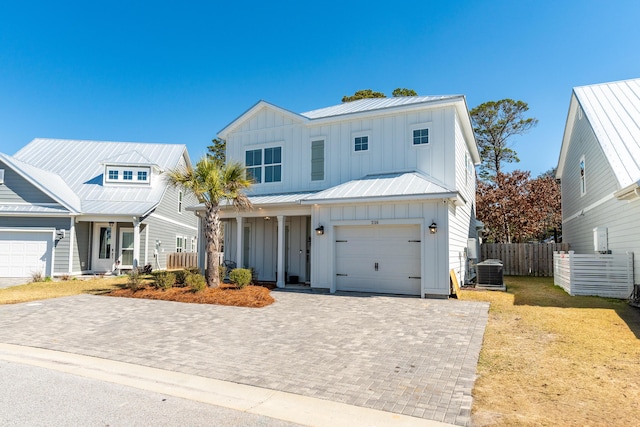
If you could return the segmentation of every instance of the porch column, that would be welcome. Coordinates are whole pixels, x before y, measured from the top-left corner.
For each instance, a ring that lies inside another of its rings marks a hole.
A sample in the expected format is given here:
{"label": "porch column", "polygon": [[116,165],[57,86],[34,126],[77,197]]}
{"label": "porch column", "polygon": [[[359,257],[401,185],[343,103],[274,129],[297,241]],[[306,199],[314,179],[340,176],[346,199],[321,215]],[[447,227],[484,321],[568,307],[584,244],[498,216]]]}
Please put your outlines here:
{"label": "porch column", "polygon": [[238,269],[243,267],[243,217],[239,216],[236,219],[237,232],[236,234],[237,238],[236,245],[236,261]]}
{"label": "porch column", "polygon": [[278,229],[278,235],[277,258],[277,281],[276,286],[279,288],[284,288],[285,284],[284,258],[285,250],[285,217],[281,215],[277,215]]}
{"label": "porch column", "polygon": [[133,269],[138,268],[140,255],[140,223],[139,218],[133,217],[134,232],[133,261],[133,266],[132,264]]}
{"label": "porch column", "polygon": [[69,239],[69,249],[68,268],[68,272],[70,275],[73,274],[73,266],[75,235],[75,223],[76,217],[72,216],[70,220]]}

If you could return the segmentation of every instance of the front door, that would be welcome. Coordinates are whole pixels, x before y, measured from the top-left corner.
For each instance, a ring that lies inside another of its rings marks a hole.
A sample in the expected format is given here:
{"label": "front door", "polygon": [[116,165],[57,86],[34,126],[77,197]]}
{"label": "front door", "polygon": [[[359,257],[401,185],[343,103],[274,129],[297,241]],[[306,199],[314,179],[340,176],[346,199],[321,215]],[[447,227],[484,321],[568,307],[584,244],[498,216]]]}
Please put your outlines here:
{"label": "front door", "polygon": [[94,223],[94,229],[93,248],[92,271],[101,273],[112,272],[114,269],[115,241],[112,236],[112,229],[113,227],[106,223]]}

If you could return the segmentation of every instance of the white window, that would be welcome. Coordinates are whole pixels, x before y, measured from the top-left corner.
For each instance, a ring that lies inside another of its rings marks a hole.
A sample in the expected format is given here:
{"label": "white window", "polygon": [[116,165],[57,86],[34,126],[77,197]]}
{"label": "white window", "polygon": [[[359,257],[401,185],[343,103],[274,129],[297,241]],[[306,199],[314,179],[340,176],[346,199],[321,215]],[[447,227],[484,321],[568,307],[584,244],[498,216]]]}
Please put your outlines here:
{"label": "white window", "polygon": [[182,213],[183,199],[183,192],[181,191],[179,191],[178,198],[178,212],[181,213]]}
{"label": "white window", "polygon": [[127,183],[127,185],[136,184],[149,184],[150,168],[148,167],[135,167],[111,165],[105,167],[105,176],[104,183]]}
{"label": "white window", "polygon": [[260,183],[281,182],[282,178],[282,151],[281,147],[270,147],[265,149],[247,150],[245,156],[245,165],[247,169],[248,177],[253,179],[255,183]]}
{"label": "white window", "polygon": [[429,142],[429,130],[428,128],[424,128],[422,129],[417,129],[413,130],[413,145],[417,145],[428,144]]}
{"label": "white window", "polygon": [[177,236],[176,239],[176,252],[185,252],[185,242],[186,240],[184,236]]}
{"label": "white window", "polygon": [[191,252],[197,252],[197,238],[198,237],[195,236],[191,237]]}
{"label": "white window", "polygon": [[325,140],[316,140],[311,142],[311,181],[320,181],[324,180],[324,150]]}
{"label": "white window", "polygon": [[580,160],[579,166],[580,172],[580,192],[581,196],[585,195],[586,193],[586,189],[585,164],[585,160],[584,155],[583,155]]}
{"label": "white window", "polygon": [[0,184],[4,184],[4,169],[0,169]]}
{"label": "white window", "polygon": [[362,136],[358,136],[354,138],[354,151],[358,152],[361,151],[368,151],[368,137],[369,136],[366,135]]}

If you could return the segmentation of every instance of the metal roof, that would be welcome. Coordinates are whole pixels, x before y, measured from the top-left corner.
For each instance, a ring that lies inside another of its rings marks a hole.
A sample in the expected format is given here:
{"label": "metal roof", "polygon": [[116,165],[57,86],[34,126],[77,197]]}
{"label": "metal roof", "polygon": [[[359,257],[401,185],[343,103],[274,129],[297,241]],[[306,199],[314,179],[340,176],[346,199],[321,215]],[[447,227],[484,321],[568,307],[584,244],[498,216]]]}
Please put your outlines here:
{"label": "metal roof", "polygon": [[[615,82],[578,87],[574,88],[573,92],[578,103],[588,120],[602,148],[621,187],[625,187],[640,180],[640,78]],[[569,141],[563,141],[561,160],[564,159]],[[575,107],[572,114],[570,108],[571,123],[576,112]],[[565,139],[569,136],[571,131],[565,131]],[[559,164],[559,169],[564,166]]]}
{"label": "metal roof", "polygon": [[[262,195],[248,196],[251,203],[255,206],[275,205],[298,204],[307,197],[316,193],[307,191],[305,192],[283,193],[276,194]],[[204,204],[201,203],[193,207],[186,208],[189,210],[204,210]],[[226,201],[222,206],[230,206]]]}
{"label": "metal roof", "polygon": [[417,172],[399,173],[372,175],[360,179],[350,181],[317,193],[304,199],[303,203],[314,203],[351,200],[356,199],[381,198],[429,198],[452,197],[458,194],[433,181],[427,177]]}
{"label": "metal roof", "polygon": [[445,95],[441,96],[426,96],[404,97],[380,98],[371,98],[358,100],[324,108],[318,109],[303,113],[301,115],[310,119],[317,119],[354,113],[378,110],[409,105],[430,103],[440,101],[457,99],[462,97],[462,95]]}
{"label": "metal roof", "polygon": [[189,161],[185,145],[177,144],[161,144],[49,139],[35,139],[12,157],[48,175],[54,174],[60,177],[59,181],[49,180],[42,176],[37,179],[55,194],[61,193],[65,185],[77,196],[81,206],[77,209],[83,213],[102,214],[122,214],[141,215],[160,202],[166,187],[163,176],[152,174],[150,185],[103,185],[104,164],[140,165],[145,164],[165,170],[177,167],[183,155]]}
{"label": "metal roof", "polygon": [[33,204],[2,204],[0,207],[0,213],[7,214],[5,213],[16,214],[28,214],[32,213],[45,214],[68,215],[70,211],[61,206],[48,206]]}

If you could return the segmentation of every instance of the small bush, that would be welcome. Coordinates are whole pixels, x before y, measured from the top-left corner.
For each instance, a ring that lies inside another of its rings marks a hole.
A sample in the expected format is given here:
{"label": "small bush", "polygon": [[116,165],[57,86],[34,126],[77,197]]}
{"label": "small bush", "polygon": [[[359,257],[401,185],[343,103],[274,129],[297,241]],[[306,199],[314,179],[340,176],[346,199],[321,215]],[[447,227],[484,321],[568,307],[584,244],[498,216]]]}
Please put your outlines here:
{"label": "small bush", "polygon": [[54,279],[50,276],[46,276],[43,281],[46,282],[52,282],[53,280]]}
{"label": "small bush", "polygon": [[142,278],[140,273],[138,269],[133,269],[128,275],[127,284],[127,288],[133,291],[134,292],[138,291],[142,286]]}
{"label": "small bush", "polygon": [[229,276],[230,281],[236,285],[237,287],[241,289],[245,287],[250,283],[252,278],[252,274],[251,270],[247,269],[239,268],[235,268],[237,269],[232,270]]}
{"label": "small bush", "polygon": [[32,282],[40,282],[44,281],[44,277],[42,272],[40,271],[36,271],[38,272],[32,272],[31,274],[31,278]]}
{"label": "small bush", "polygon": [[184,286],[186,277],[189,273],[187,270],[177,270],[172,273],[175,275],[175,282],[177,286]]}
{"label": "small bush", "polygon": [[152,273],[154,280],[154,287],[157,289],[161,289],[166,290],[172,288],[176,282],[176,275],[170,272],[166,271],[156,271]]}
{"label": "small bush", "polygon": [[207,286],[204,276],[198,273],[194,274],[195,273],[188,273],[185,279],[185,284],[190,287],[193,292],[199,292],[204,290]]}
{"label": "small bush", "polygon": [[218,268],[218,272],[219,278],[220,283],[224,282],[225,278],[226,280],[227,269],[224,265],[220,265]]}
{"label": "small bush", "polygon": [[60,276],[60,279],[63,281],[68,281],[72,279],[72,276],[69,274],[64,274]]}

